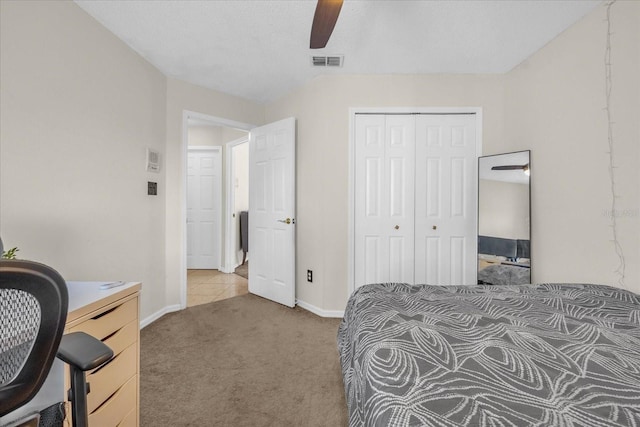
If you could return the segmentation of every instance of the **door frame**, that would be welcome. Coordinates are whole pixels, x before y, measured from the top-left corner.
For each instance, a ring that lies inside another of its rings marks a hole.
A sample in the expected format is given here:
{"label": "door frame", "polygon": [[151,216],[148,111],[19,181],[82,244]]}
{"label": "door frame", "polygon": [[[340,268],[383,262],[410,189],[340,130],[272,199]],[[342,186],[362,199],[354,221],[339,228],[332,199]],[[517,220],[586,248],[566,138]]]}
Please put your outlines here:
{"label": "door frame", "polygon": [[[420,114],[445,115],[462,114],[475,114],[476,122],[476,158],[482,155],[482,126],[483,122],[482,111],[482,107],[351,107],[349,110],[349,162],[348,179],[349,183],[348,188],[348,255],[347,267],[348,279],[348,294],[351,295],[355,289],[355,189],[355,129],[356,131],[355,120],[357,114],[403,115]],[[476,236],[477,234],[477,220],[476,222]],[[477,196],[477,184],[475,190]]]}
{"label": "door frame", "polygon": [[[217,230],[217,241],[214,243],[217,248],[218,257],[214,260],[220,271],[222,267],[223,251],[222,237],[223,223],[223,191],[222,181],[223,177],[222,164],[223,151],[221,146],[187,146],[187,157],[192,152],[217,152],[219,156],[218,159],[218,165],[220,169],[220,181],[214,190],[218,192],[215,202],[220,216]],[[187,245],[188,243],[188,235],[187,237]]]}
{"label": "door frame", "polygon": [[188,123],[189,119],[203,120],[215,125],[234,128],[249,132],[257,125],[227,119],[202,113],[187,110],[183,110],[181,151],[182,159],[182,171],[180,178],[180,190],[182,195],[181,200],[179,234],[181,244],[180,265],[180,308],[184,310],[187,306],[187,233],[186,229],[187,205],[187,171],[188,149]]}
{"label": "door frame", "polygon": [[234,186],[235,171],[234,167],[235,163],[233,148],[240,145],[249,143],[249,134],[246,136],[225,144],[225,163],[226,169],[224,174],[226,182],[226,192],[225,203],[226,207],[225,232],[225,252],[224,273],[233,273],[239,264],[235,263],[236,249],[236,234],[233,225],[233,218],[235,202],[235,184]]}

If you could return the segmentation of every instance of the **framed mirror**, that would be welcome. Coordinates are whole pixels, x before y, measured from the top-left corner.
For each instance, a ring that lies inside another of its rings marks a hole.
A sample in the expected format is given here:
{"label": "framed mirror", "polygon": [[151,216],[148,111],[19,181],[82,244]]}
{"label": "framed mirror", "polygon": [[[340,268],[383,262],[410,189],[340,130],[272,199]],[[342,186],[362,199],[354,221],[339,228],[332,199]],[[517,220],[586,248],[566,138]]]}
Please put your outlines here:
{"label": "framed mirror", "polygon": [[531,233],[530,224],[531,208],[530,185],[530,150],[479,157],[478,162],[478,284],[501,285],[515,285],[531,283],[531,266],[530,243]]}

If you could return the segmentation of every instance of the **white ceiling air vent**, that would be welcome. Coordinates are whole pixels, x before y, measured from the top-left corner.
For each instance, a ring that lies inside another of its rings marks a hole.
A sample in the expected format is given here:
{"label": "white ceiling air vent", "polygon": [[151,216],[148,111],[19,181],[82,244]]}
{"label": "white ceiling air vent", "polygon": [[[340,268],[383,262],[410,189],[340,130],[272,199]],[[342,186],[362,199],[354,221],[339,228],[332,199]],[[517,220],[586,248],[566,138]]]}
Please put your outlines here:
{"label": "white ceiling air vent", "polygon": [[314,56],[316,55],[312,56],[311,55],[312,65],[316,67],[341,67],[343,63],[343,55],[323,56]]}

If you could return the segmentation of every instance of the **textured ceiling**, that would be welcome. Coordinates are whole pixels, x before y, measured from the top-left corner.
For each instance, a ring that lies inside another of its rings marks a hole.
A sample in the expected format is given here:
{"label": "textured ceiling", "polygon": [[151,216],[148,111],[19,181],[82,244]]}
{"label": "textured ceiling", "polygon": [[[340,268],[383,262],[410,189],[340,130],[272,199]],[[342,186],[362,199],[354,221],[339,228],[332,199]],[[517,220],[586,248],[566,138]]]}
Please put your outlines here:
{"label": "textured ceiling", "polygon": [[[327,48],[309,50],[310,30],[316,2],[312,0],[192,1],[75,0],[77,4],[166,75],[198,85],[261,102],[274,100],[320,74],[414,74],[437,73],[503,73],[509,71],[599,4],[601,0],[420,1],[384,0],[346,0]],[[310,59],[311,54],[345,55],[343,68],[313,68]]]}

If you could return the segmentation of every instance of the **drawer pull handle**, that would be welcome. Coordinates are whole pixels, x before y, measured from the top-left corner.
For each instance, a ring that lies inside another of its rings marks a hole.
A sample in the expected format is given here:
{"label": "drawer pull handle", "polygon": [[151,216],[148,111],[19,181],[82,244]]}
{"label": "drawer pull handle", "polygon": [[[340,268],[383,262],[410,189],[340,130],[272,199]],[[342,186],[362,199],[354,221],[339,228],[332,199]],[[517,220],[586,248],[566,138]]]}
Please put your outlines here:
{"label": "drawer pull handle", "polygon": [[92,320],[96,320],[109,314],[113,312],[119,308],[121,306],[117,306],[99,314],[92,318]]}
{"label": "drawer pull handle", "polygon": [[122,329],[123,328],[121,328],[106,336],[100,341],[104,342],[107,341],[109,339],[119,333]]}
{"label": "drawer pull handle", "polygon": [[98,407],[94,409],[93,413],[97,412],[103,408],[114,396],[119,393],[122,387],[120,387],[101,403]]}

